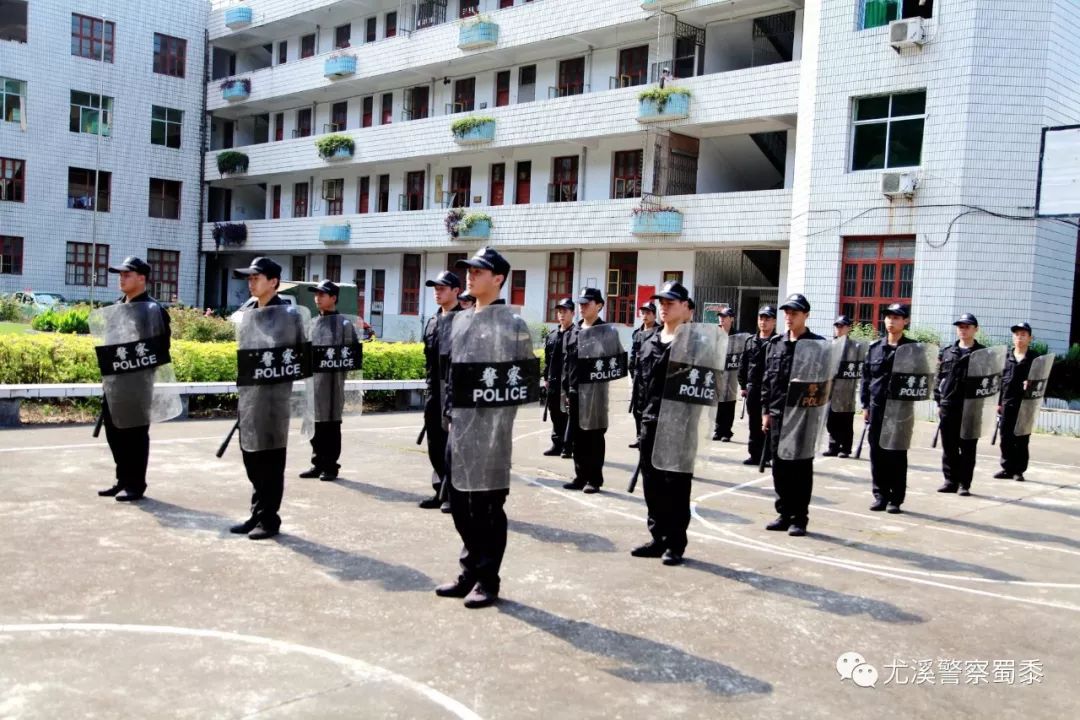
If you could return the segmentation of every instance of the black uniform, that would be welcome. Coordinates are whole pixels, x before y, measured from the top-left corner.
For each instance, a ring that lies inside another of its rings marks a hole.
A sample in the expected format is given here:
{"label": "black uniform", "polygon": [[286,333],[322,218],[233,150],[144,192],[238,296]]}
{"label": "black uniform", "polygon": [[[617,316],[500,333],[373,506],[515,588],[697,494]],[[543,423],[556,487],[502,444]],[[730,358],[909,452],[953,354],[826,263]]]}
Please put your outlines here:
{"label": "black uniform", "polygon": [[777,455],[796,342],[804,340],[823,340],[822,336],[806,330],[796,341],[787,340],[787,334],[774,336],[767,343],[764,375],[761,390],[762,413],[770,416],[769,448],[772,461],[772,473],[777,499],[774,505],[778,514],[793,526],[805,529],[808,522],[808,509],[812,495],[813,475],[813,457],[802,460],[784,460]]}
{"label": "black uniform", "polygon": [[1029,459],[1029,445],[1030,435],[1016,436],[1014,432],[1019,411],[1024,395],[1024,383],[1028,379],[1032,363],[1041,354],[1029,348],[1023,359],[1018,361],[1012,351],[1008,352],[1002,378],[1002,389],[999,399],[1001,408],[999,433],[1000,439],[1001,465],[1003,471],[1013,476],[1022,475],[1027,470]]}
{"label": "black uniform", "polygon": [[640,469],[647,508],[647,527],[657,545],[678,555],[682,555],[687,544],[687,531],[690,521],[690,499],[692,474],[658,470],[651,462],[657,431],[657,424],[663,392],[667,376],[671,342],[663,342],[659,328],[642,341],[638,364],[641,389],[642,411],[640,442]]}
{"label": "black uniform", "polygon": [[[603,467],[606,453],[605,428],[586,430],[580,427],[579,408],[578,335],[584,321],[579,320],[566,334],[564,344],[564,365],[562,373],[562,383],[569,396],[569,422],[574,445],[574,466],[575,472],[574,483],[582,487],[589,485],[599,488],[603,486]],[[598,318],[592,325],[597,326],[605,324],[603,320]]]}
{"label": "black uniform", "polygon": [[[103,395],[102,402],[103,424],[108,442],[116,467],[116,487],[126,492],[127,496],[138,497],[145,494],[149,447],[149,425],[124,428],[118,428],[113,424],[107,401]],[[125,296],[121,296],[115,302],[145,302],[157,304],[161,313],[165,329],[165,348],[168,349],[170,344],[170,319],[166,310],[155,299],[145,292],[127,301]]]}
{"label": "black uniform", "polygon": [[[339,460],[341,451],[341,420],[335,421],[323,421],[314,423],[314,434],[310,441],[312,448],[311,466],[331,477],[336,477],[340,468]],[[320,311],[320,316],[330,316],[339,314],[336,310],[325,312]]]}
{"label": "black uniform", "polygon": [[[424,418],[428,457],[434,472],[432,479],[433,488],[437,494],[447,471],[446,460],[447,431],[443,427],[442,401],[440,387],[445,382],[449,368],[448,348],[439,348],[438,321],[442,313],[441,308],[439,313],[431,316],[426,323],[423,336],[425,363],[426,392]],[[449,312],[454,313],[461,310],[460,305],[456,305]]]}
{"label": "black uniform", "polygon": [[850,455],[853,443],[853,427],[855,412],[836,412],[830,407],[827,414],[826,423],[826,428],[828,435],[828,454],[833,455]]}
{"label": "black uniform", "polygon": [[631,411],[635,419],[636,435],[640,437],[642,412],[644,400],[641,396],[643,385],[639,376],[640,355],[644,341],[657,330],[659,326],[655,322],[652,328],[646,328],[644,323],[632,332],[632,342],[628,368],[631,379]]}
{"label": "black uniform", "polygon": [[764,448],[765,434],[761,429],[762,409],[761,390],[765,369],[765,357],[769,341],[775,334],[767,338],[762,338],[758,332],[748,339],[741,360],[738,377],[739,385],[746,395],[746,410],[748,418],[749,439],[748,444],[749,455],[755,464],[760,462],[761,454]]}
{"label": "black uniform", "polygon": [[894,355],[897,347],[914,341],[903,335],[897,346],[889,345],[885,337],[870,345],[863,367],[860,398],[863,409],[870,412],[868,432],[869,437],[872,484],[872,492],[876,502],[900,506],[905,500],[908,460],[906,450],[887,450],[880,447],[880,439],[893,368]]}
{"label": "black uniform", "polygon": [[714,431],[714,439],[731,439],[733,436],[733,426],[737,401],[735,400],[718,402]]}
{"label": "black uniform", "polygon": [[960,437],[964,403],[964,385],[967,377],[970,353],[985,347],[976,341],[970,349],[961,348],[958,341],[943,349],[939,355],[939,374],[934,396],[940,410],[940,438],[943,450],[942,467],[946,485],[942,488],[969,490],[971,484],[976,460],[977,439],[965,440]]}
{"label": "black uniform", "polygon": [[573,446],[572,439],[567,439],[568,414],[564,408],[562,397],[564,390],[562,379],[565,355],[564,342],[569,330],[565,330],[560,326],[546,336],[544,352],[544,377],[547,383],[546,393],[546,402],[552,425],[551,439],[553,448],[565,455],[571,454]]}
{"label": "black uniform", "polygon": [[[258,451],[244,451],[241,443],[241,448],[245,469],[249,480],[253,487],[251,502],[251,515],[249,523],[262,525],[264,529],[270,532],[276,532],[280,527],[281,522],[279,512],[284,490],[284,474],[286,462],[286,447]],[[265,306],[288,305],[276,293]],[[257,298],[252,298],[239,307],[242,310],[259,307]]]}

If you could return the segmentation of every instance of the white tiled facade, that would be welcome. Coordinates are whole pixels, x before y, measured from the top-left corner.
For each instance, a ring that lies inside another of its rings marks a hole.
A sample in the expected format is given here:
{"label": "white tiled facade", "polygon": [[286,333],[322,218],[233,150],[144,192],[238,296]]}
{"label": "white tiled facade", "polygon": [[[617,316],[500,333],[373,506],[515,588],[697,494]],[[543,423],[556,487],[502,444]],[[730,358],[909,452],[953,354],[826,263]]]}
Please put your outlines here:
{"label": "white tiled facade", "polygon": [[[27,290],[58,292],[71,299],[88,298],[90,286],[66,283],[66,250],[68,242],[92,243],[93,211],[68,207],[68,167],[111,171],[110,211],[97,213],[96,241],[109,246],[108,259],[113,264],[132,254],[147,258],[149,249],[179,252],[179,278],[175,300],[190,304],[198,301],[198,235],[200,207],[200,124],[203,102],[204,37],[209,7],[203,0],[145,0],[137,3],[124,0],[47,0],[28,3],[27,42],[0,41],[0,77],[25,82],[19,117],[0,120],[0,157],[25,161],[24,202],[0,201],[0,236],[22,237],[21,273],[0,272],[0,293]],[[101,18],[115,25],[114,57],[112,63],[72,55],[72,13]],[[110,136],[99,140],[95,134],[69,131],[72,90],[114,98]],[[154,33],[161,33],[186,40],[186,67],[183,79],[153,72]],[[151,177],[181,182],[180,219],[150,218],[149,186]],[[154,105],[183,111],[180,149],[151,144],[151,118]],[[114,279],[110,288],[94,287],[94,299],[111,299],[117,295]]]}

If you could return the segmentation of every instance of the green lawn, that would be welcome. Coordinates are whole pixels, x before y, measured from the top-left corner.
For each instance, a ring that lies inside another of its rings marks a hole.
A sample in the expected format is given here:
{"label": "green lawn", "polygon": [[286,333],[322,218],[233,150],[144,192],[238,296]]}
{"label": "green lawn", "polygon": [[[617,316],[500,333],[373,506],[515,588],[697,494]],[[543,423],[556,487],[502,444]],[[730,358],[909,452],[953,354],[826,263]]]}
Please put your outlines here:
{"label": "green lawn", "polygon": [[29,323],[0,322],[0,335],[7,334],[15,334],[29,332],[33,332]]}

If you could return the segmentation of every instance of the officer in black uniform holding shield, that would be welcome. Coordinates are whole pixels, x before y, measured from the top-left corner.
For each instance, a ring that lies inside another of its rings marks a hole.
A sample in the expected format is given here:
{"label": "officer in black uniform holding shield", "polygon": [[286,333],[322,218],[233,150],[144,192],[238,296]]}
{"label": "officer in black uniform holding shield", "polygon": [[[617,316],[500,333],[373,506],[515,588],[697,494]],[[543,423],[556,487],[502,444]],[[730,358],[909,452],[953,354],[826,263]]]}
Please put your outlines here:
{"label": "officer in black uniform holding shield", "polygon": [[[855,414],[854,409],[848,410],[846,406],[843,410],[837,409],[835,398],[830,404],[827,416],[826,427],[828,435],[828,449],[822,454],[827,457],[837,457],[846,458],[851,454],[854,435],[853,423]],[[850,333],[854,322],[848,316],[841,314],[834,320],[834,339],[846,338]],[[845,377],[844,382],[851,387],[844,387],[844,392],[853,397],[855,380],[849,377]],[[861,374],[861,367],[856,366],[853,371]],[[834,394],[840,390],[840,386],[834,386]],[[853,357],[859,354],[856,348]]]}
{"label": "officer in black uniform holding shield", "polygon": [[[729,443],[733,436],[733,428],[737,399],[734,395],[720,400],[717,405],[714,433],[711,439]],[[734,324],[736,313],[733,307],[725,306],[718,312],[718,322],[725,333],[729,336],[733,335]],[[743,349],[729,346],[728,353],[732,355],[740,354]],[[737,368],[733,367],[730,372],[737,372]],[[741,364],[741,357],[737,359]]]}
{"label": "officer in black uniform holding shield", "polygon": [[426,286],[432,288],[434,299],[440,310],[430,317],[426,323],[423,337],[427,385],[424,418],[428,455],[433,471],[432,478],[433,496],[420,501],[419,507],[426,509],[442,508],[442,512],[450,512],[449,501],[442,498],[440,493],[446,473],[446,454],[447,432],[444,426],[445,419],[442,406],[442,396],[449,367],[449,347],[441,347],[449,337],[449,329],[453,314],[462,309],[458,302],[462,288],[460,278],[451,271],[441,271],[434,280],[427,280]]}
{"label": "officer in black uniform holding shield", "polygon": [[567,435],[569,415],[564,407],[565,393],[562,377],[565,361],[565,341],[568,334],[572,331],[575,305],[571,298],[564,298],[555,305],[555,311],[558,327],[548,333],[545,341],[544,356],[544,375],[542,383],[546,390],[546,404],[552,424],[551,447],[543,452],[545,456],[561,456],[565,458],[573,457],[573,438]]}
{"label": "officer in black uniform holding shield", "polygon": [[[109,379],[103,374],[106,379],[102,408],[102,417],[108,443],[116,465],[116,481],[114,485],[98,492],[99,496],[114,497],[119,502],[139,501],[145,494],[149,447],[149,423],[130,426],[121,420],[122,427],[118,427],[109,408]],[[119,287],[123,294],[115,303],[151,303],[157,311],[148,312],[147,316],[158,328],[153,338],[142,338],[153,342],[154,356],[163,363],[169,363],[170,335],[170,318],[164,308],[148,294],[146,287],[152,269],[149,264],[137,257],[129,256],[118,266],[108,268],[109,273],[119,274]],[[149,405],[150,398],[127,398],[127,401],[136,400]]]}
{"label": "officer in black uniform holding shield", "polygon": [[656,321],[656,304],[651,301],[637,308],[642,318],[642,323],[632,334],[632,342],[629,363],[629,371],[631,379],[631,395],[630,410],[635,420],[635,441],[628,446],[635,449],[639,447],[639,443],[637,439],[640,435],[642,406],[642,399],[639,395],[643,388],[639,380],[639,360],[643,343],[657,328]]}
{"label": "officer in black uniform holding shield", "polygon": [[761,387],[765,370],[765,356],[770,339],[775,336],[777,311],[774,306],[764,305],[759,308],[757,320],[758,333],[748,339],[741,358],[738,378],[742,394],[745,399],[749,433],[748,448],[749,456],[742,464],[756,466],[760,463],[761,455],[764,450],[766,436],[762,429]]}
{"label": "officer in black uniform holding shield", "polygon": [[1017,422],[1028,385],[1028,381],[1034,361],[1042,355],[1031,348],[1032,328],[1026,321],[1012,325],[1013,349],[1007,353],[998,405],[1000,436],[1001,470],[993,476],[999,479],[1012,479],[1023,481],[1028,466],[1030,433],[1016,435]]}
{"label": "officer in black uniform holding shield", "polygon": [[598,493],[603,484],[603,468],[606,451],[606,427],[587,428],[582,421],[583,410],[583,385],[586,381],[582,376],[582,365],[579,361],[579,346],[582,329],[606,324],[599,314],[604,305],[604,297],[598,288],[583,288],[577,300],[582,318],[569,330],[564,341],[565,358],[561,380],[569,399],[569,431],[574,443],[574,479],[563,485],[564,489],[580,490],[588,494]]}
{"label": "officer in black uniform holding shield", "polygon": [[962,424],[965,400],[965,387],[968,374],[969,359],[972,353],[986,348],[975,339],[978,328],[978,321],[972,313],[964,313],[954,323],[958,339],[955,343],[942,349],[939,359],[938,378],[934,398],[938,406],[940,437],[943,450],[942,457],[942,468],[945,481],[937,490],[942,493],[957,493],[964,496],[969,496],[976,461],[975,455],[979,438],[967,439],[962,437]]}

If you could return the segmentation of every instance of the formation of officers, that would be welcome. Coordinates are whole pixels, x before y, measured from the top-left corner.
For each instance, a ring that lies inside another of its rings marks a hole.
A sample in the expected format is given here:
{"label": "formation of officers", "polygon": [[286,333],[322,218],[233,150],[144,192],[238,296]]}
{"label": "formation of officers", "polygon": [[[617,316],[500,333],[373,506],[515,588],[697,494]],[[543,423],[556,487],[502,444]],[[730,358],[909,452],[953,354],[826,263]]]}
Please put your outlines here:
{"label": "formation of officers", "polygon": [[[499,299],[511,266],[499,252],[487,246],[457,265],[467,279],[447,270],[427,282],[439,310],[426,324],[423,335],[427,388],[421,443],[426,435],[432,493],[419,507],[450,513],[462,541],[457,578],[435,589],[438,596],[460,598],[472,609],[497,601],[508,530],[504,504],[509,491],[512,427],[517,407],[541,398],[551,425],[551,445],[543,454],[573,460],[573,477],[563,488],[596,495],[604,485],[609,382],[629,376],[636,448],[646,504],[649,541],[632,550],[632,556],[660,558],[666,566],[682,564],[687,543],[694,458],[700,454],[695,429],[708,416],[713,440],[729,443],[735,436],[736,397],[743,398],[748,452],[744,465],[771,467],[777,516],[765,529],[802,537],[807,531],[819,427],[828,431],[827,457],[848,458],[852,454],[856,408],[861,405],[870,458],[872,511],[902,512],[916,399],[937,402],[944,482],[938,492],[970,495],[978,440],[988,430],[984,418],[996,416],[1001,440],[1001,470],[994,477],[1024,480],[1033,409],[1040,403],[1052,359],[1032,350],[1032,327],[1025,322],[1013,326],[1013,348],[985,348],[975,340],[979,321],[967,312],[955,321],[957,341],[940,350],[907,337],[910,307],[893,303],[883,314],[884,335],[868,346],[849,337],[853,321],[842,315],[834,320],[834,338],[828,341],[806,327],[812,306],[802,294],[792,294],[780,305],[759,308],[755,333],[733,334],[734,309],[721,308],[718,328],[693,322],[695,303],[681,282],[668,282],[643,305],[627,359],[614,328],[603,321],[604,295],[593,287],[555,304],[556,328],[546,336],[542,376],[524,322]],[[234,316],[238,341],[238,430],[244,466],[253,489],[249,517],[230,529],[258,541],[279,533],[290,417],[303,415],[312,447],[311,467],[299,476],[331,481],[338,477],[345,375],[363,362],[355,321],[337,314],[338,287],[327,280],[311,288],[320,314],[311,322],[304,308],[286,304],[278,295],[282,267],[262,256],[233,274],[247,280],[251,297]],[[145,494],[150,422],[169,418],[159,391],[136,392],[169,376],[168,314],[145,290],[153,268],[135,256],[108,270],[119,275],[122,296],[96,319],[104,326],[97,351],[104,384],[102,420],[116,466],[116,484],[98,494],[136,502]],[[307,414],[298,411],[294,382],[308,383]],[[778,313],[783,313],[783,333],[777,333]]]}

